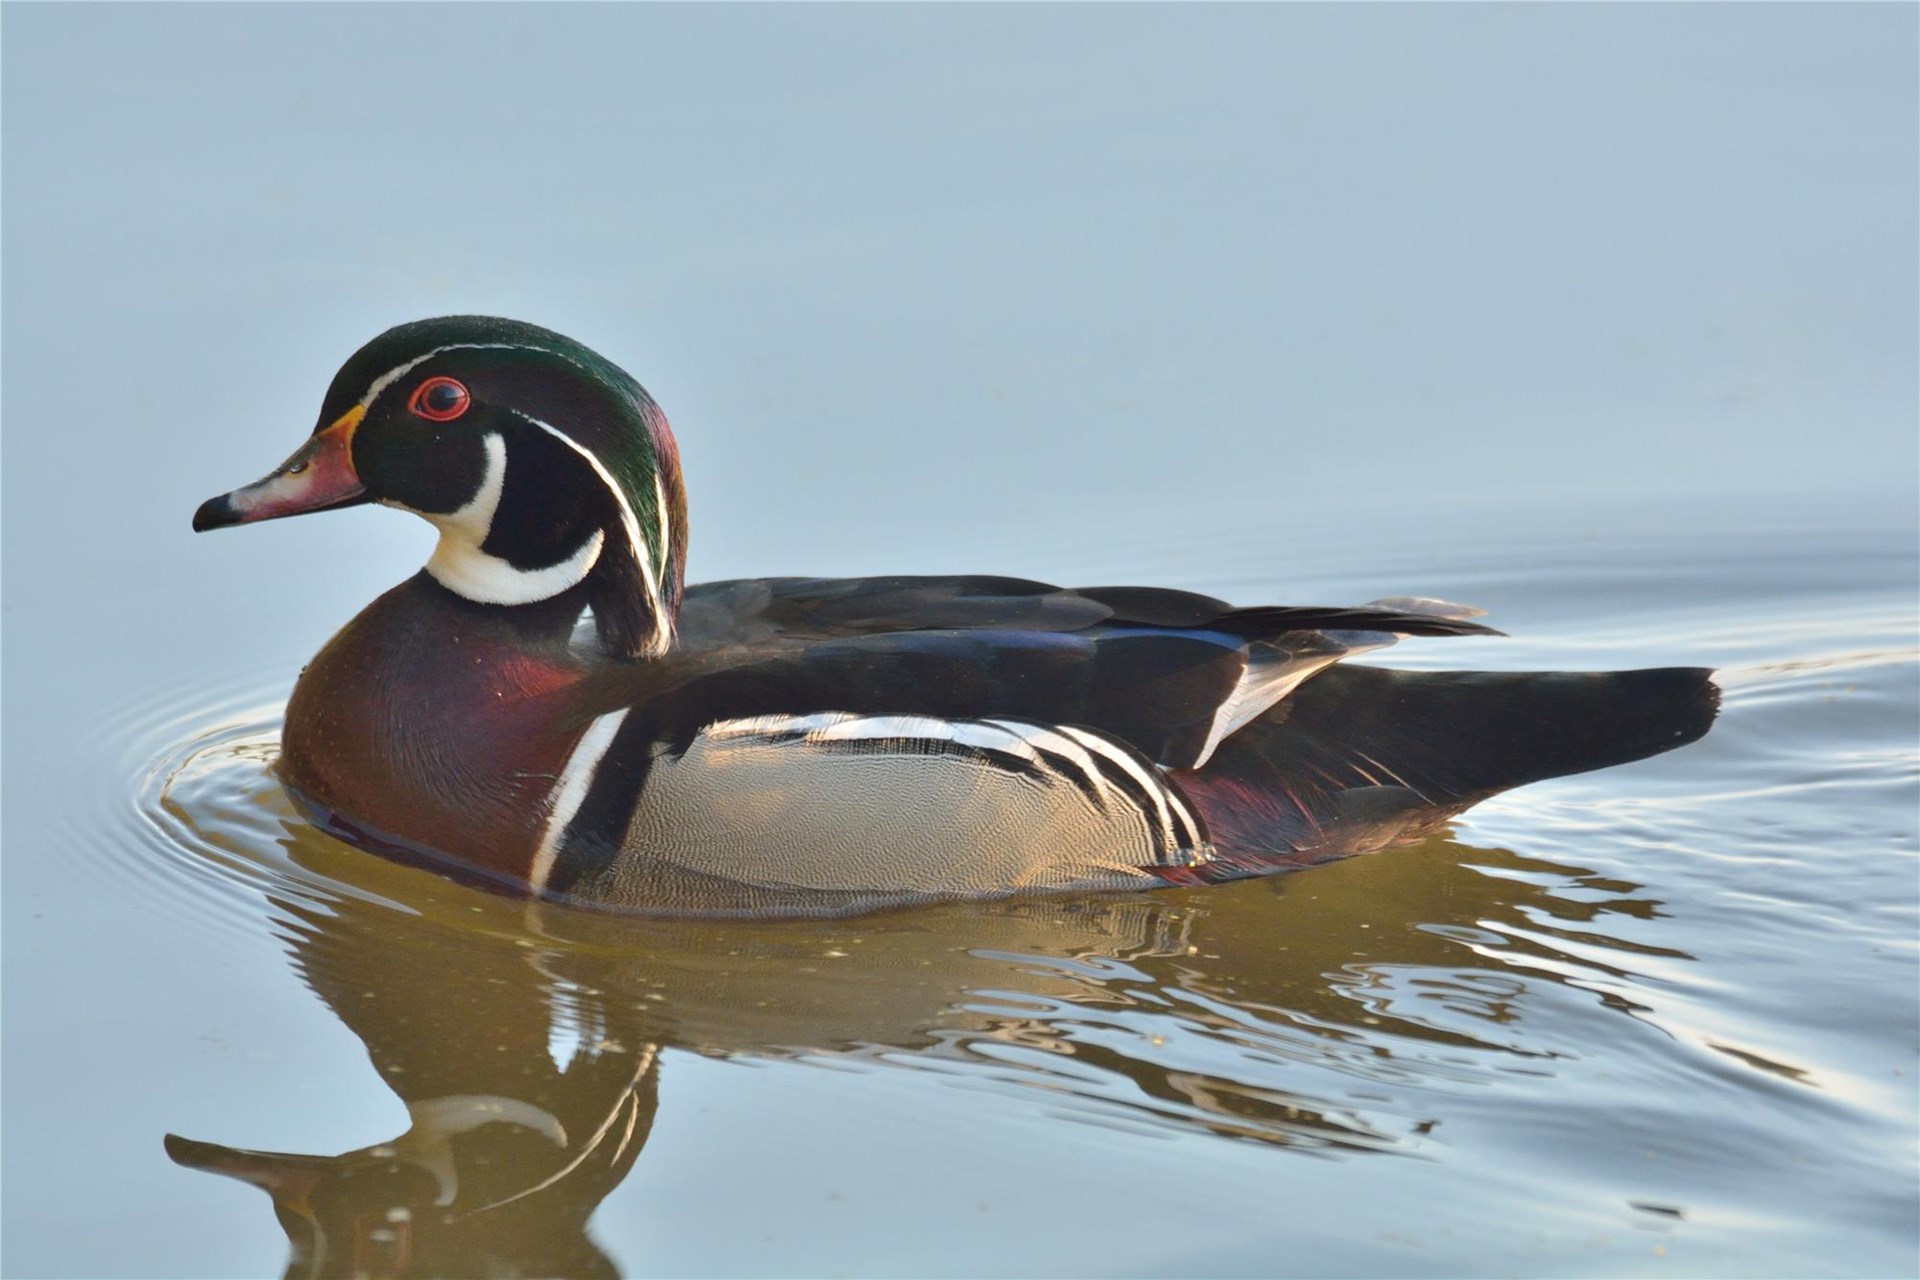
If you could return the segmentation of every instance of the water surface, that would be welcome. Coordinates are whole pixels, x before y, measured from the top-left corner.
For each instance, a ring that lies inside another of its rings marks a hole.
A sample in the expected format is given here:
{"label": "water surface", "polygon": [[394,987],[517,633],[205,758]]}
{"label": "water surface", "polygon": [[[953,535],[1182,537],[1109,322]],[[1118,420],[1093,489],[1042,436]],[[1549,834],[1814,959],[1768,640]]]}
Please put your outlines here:
{"label": "water surface", "polygon": [[[1794,531],[1659,535],[1657,548],[1537,535],[1524,556],[1462,531],[1443,565],[1381,555],[1394,571],[1449,578],[1452,593],[1559,619],[1524,626],[1528,639],[1403,645],[1402,657],[1533,667],[1720,660],[1728,699],[1721,725],[1697,747],[1633,767],[1533,787],[1480,807],[1443,839],[1279,878],[1202,890],[934,907],[829,923],[618,922],[466,889],[340,845],[301,821],[269,773],[288,669],[253,680],[205,678],[113,723],[56,846],[103,890],[93,910],[137,923],[140,962],[93,955],[79,976],[141,1003],[136,1057],[79,1066],[65,1053],[10,1060],[11,1088],[45,1083],[47,1106],[9,1116],[9,1133],[146,1223],[151,1202],[178,1205],[137,1247],[169,1273],[270,1271],[286,1252],[262,1193],[169,1164],[161,1140],[182,1164],[296,1185],[318,1226],[302,1247],[374,1265],[406,1255],[460,1275],[493,1249],[524,1267],[655,1273],[762,1271],[1451,1272],[1464,1270],[1821,1273],[1897,1272],[1912,1255],[1914,674],[1909,539],[1809,521]],[[14,947],[61,958],[58,897],[17,912]],[[1229,558],[1189,584],[1254,599]],[[42,1225],[100,1212],[40,1199]],[[1337,559],[1307,581],[1365,588]]]}
{"label": "water surface", "polygon": [[[1916,1272],[1917,740],[1914,9],[1891,6],[994,8],[12,7],[6,7],[5,1273],[18,1276],[267,1275],[325,1247],[324,1269],[592,1274],[1896,1275]],[[270,775],[282,704],[301,663],[356,609],[425,558],[428,531],[395,512],[353,511],[194,539],[186,522],[199,500],[260,474],[302,437],[338,361],[388,323],[456,309],[510,313],[575,334],[631,368],[664,402],[686,446],[695,575],[973,571],[1188,587],[1244,602],[1337,603],[1418,592],[1481,604],[1512,638],[1403,643],[1380,662],[1517,669],[1716,666],[1727,696],[1714,733],[1676,754],[1502,796],[1423,845],[1219,889],[924,908],[829,923],[614,922],[467,890],[335,843],[298,819]]]}

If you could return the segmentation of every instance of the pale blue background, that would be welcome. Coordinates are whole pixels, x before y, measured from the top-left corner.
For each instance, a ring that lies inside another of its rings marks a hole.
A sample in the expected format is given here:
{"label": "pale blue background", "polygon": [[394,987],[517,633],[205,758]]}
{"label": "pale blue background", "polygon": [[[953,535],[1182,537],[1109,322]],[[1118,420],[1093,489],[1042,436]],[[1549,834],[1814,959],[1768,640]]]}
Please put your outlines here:
{"label": "pale blue background", "polygon": [[[630,368],[662,401],[681,435],[692,501],[692,575],[960,569],[1074,578],[1083,564],[1208,587],[1200,566],[1261,564],[1264,582],[1364,531],[1378,545],[1438,545],[1465,518],[1554,529],[1563,505],[1599,537],[1813,505],[1913,526],[1916,478],[1917,9],[1909,5],[1008,7],[8,6],[4,21],[7,1264],[14,1273],[259,1272],[282,1255],[263,1201],[164,1162],[164,1128],[291,1150],[331,1150],[392,1134],[397,1110],[353,1042],[287,971],[274,943],[196,940],[70,851],[93,810],[126,805],[125,779],[101,772],[124,716],[228,672],[290,671],[357,606],[424,559],[429,530],[394,513],[358,512],[196,540],[187,523],[199,500],[263,473],[305,436],[336,365],[385,325],[437,312],[496,311],[561,328]],[[732,1120],[822,1146],[842,1128],[826,1076],[767,1073],[759,1090],[701,1095],[701,1081],[733,1067],[682,1065],[656,1146],[696,1154],[710,1143],[692,1098],[729,1096]],[[916,1222],[866,1214],[869,1264],[922,1257]],[[665,1155],[642,1170],[697,1197],[715,1180],[784,1177],[784,1167],[673,1171]],[[663,1270],[686,1272],[710,1258],[698,1236],[658,1241]],[[1060,1188],[1098,1161],[1079,1132],[1058,1144]],[[1116,1265],[1064,1240],[1032,1269]],[[1034,1243],[1059,1206],[1034,1200]]]}
{"label": "pale blue background", "polygon": [[[692,576],[911,569],[1066,574],[1085,544],[1187,544],[1248,521],[1321,548],[1378,521],[1488,519],[1541,502],[1654,497],[1669,521],[1727,495],[1746,508],[1838,494],[1914,517],[1920,460],[1916,10],[1901,6],[135,6],[9,5],[5,11],[6,527],[9,611],[51,619],[96,558],[125,559],[129,537],[155,559],[120,589],[126,612],[213,662],[259,656],[244,630],[210,637],[194,611],[224,609],[263,566],[294,566],[313,590],[271,596],[302,652],[425,557],[431,531],[400,516],[363,514],[194,541],[185,522],[200,499],[262,474],[310,430],[325,383],[349,352],[392,322],[456,310],[509,314],[570,332],[629,368],[664,404],[680,435],[691,493]],[[14,627],[6,638],[22,665],[53,651],[139,662],[121,643]],[[58,531],[63,555],[21,554]]]}
{"label": "pale blue background", "polygon": [[[687,450],[699,566],[782,560],[911,520],[1018,522],[1043,503],[1161,522],[1205,521],[1219,506],[1503,498],[1555,490],[1910,490],[1916,469],[1915,12],[1906,6],[1379,7],[433,7],[9,7],[6,20],[7,370],[15,477],[49,478],[75,444],[111,449],[142,522],[265,469],[308,428],[327,377],[350,350],[391,322],[454,309],[510,313],[571,332],[630,367],[667,406]],[[339,526],[270,535],[337,545]]]}

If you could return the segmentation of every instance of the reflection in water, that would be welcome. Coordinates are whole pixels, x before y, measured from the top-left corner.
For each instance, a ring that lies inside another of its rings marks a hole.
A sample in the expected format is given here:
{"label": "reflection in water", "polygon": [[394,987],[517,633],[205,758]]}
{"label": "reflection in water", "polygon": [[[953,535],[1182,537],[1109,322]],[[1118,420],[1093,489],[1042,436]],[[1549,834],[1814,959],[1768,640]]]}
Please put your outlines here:
{"label": "reflection in water", "polygon": [[632,1037],[633,1026],[598,999],[571,1000],[565,983],[544,975],[530,953],[486,939],[484,944],[369,902],[342,899],[332,912],[283,900],[272,903],[302,978],[365,1044],[374,1069],[406,1106],[410,1127],[391,1141],[329,1157],[234,1150],[168,1135],[167,1152],[180,1164],[245,1180],[267,1190],[289,1238],[288,1275],[595,1276],[619,1272],[587,1236],[587,1220],[600,1201],[625,1176],[651,1128],[656,1105],[656,1046]]}
{"label": "reflection in water", "polygon": [[297,972],[365,1045],[375,1070],[406,1106],[411,1125],[393,1140],[332,1157],[240,1151],[170,1135],[166,1149],[180,1165],[241,1178],[268,1191],[290,1243],[289,1275],[586,1275],[618,1272],[587,1234],[588,1218],[638,1158],[654,1120],[663,1049],[942,1072],[1047,1093],[1054,1109],[1093,1123],[1179,1127],[1321,1152],[1418,1152],[1436,1118],[1421,1111],[1421,1087],[1553,1072],[1551,1038],[1517,1035],[1541,987],[1582,989],[1631,1016],[1620,979],[1645,949],[1608,935],[1608,917],[1657,913],[1635,884],[1443,840],[1283,878],[1212,889],[929,907],[851,921],[637,921],[484,894],[350,849],[299,821],[266,771],[272,728],[256,724],[225,730],[159,775],[149,814],[198,865],[263,890]]}

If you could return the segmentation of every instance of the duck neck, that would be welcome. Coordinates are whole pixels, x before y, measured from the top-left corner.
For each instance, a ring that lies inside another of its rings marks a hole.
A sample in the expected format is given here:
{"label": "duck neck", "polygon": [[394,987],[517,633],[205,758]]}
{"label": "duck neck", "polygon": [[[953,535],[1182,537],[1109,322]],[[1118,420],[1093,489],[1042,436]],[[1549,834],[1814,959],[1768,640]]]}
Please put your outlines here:
{"label": "duck neck", "polygon": [[[426,569],[436,581],[467,600],[520,607],[560,598],[580,587],[593,613],[602,646],[610,655],[630,659],[659,658],[671,649],[682,592],[687,527],[685,499],[675,443],[662,415],[647,400],[643,417],[649,447],[638,451],[608,450],[608,459],[545,421],[525,414],[515,472],[507,472],[505,438],[490,435],[485,476],[472,501],[449,516],[428,516],[441,530],[441,541]],[[555,491],[575,495],[572,502],[556,506]]]}
{"label": "duck neck", "polygon": [[429,565],[413,580],[421,597],[433,601],[437,613],[467,618],[512,646],[530,655],[557,656],[567,651],[584,613],[592,606],[593,590],[591,573],[547,598],[512,604],[475,601],[441,581]]}

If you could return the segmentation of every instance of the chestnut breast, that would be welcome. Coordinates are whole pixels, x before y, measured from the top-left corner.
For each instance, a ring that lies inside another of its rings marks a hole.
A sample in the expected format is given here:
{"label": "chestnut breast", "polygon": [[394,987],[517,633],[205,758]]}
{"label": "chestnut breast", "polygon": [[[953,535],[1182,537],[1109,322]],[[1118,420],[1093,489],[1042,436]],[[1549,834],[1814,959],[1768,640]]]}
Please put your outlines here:
{"label": "chestnut breast", "polygon": [[591,715],[571,706],[586,668],[558,642],[529,647],[524,630],[504,620],[505,611],[465,601],[422,574],[381,596],[337,634],[304,670],[289,700],[279,770],[284,782],[312,803],[361,831],[454,856],[511,876],[525,876],[537,847],[555,780]]}

